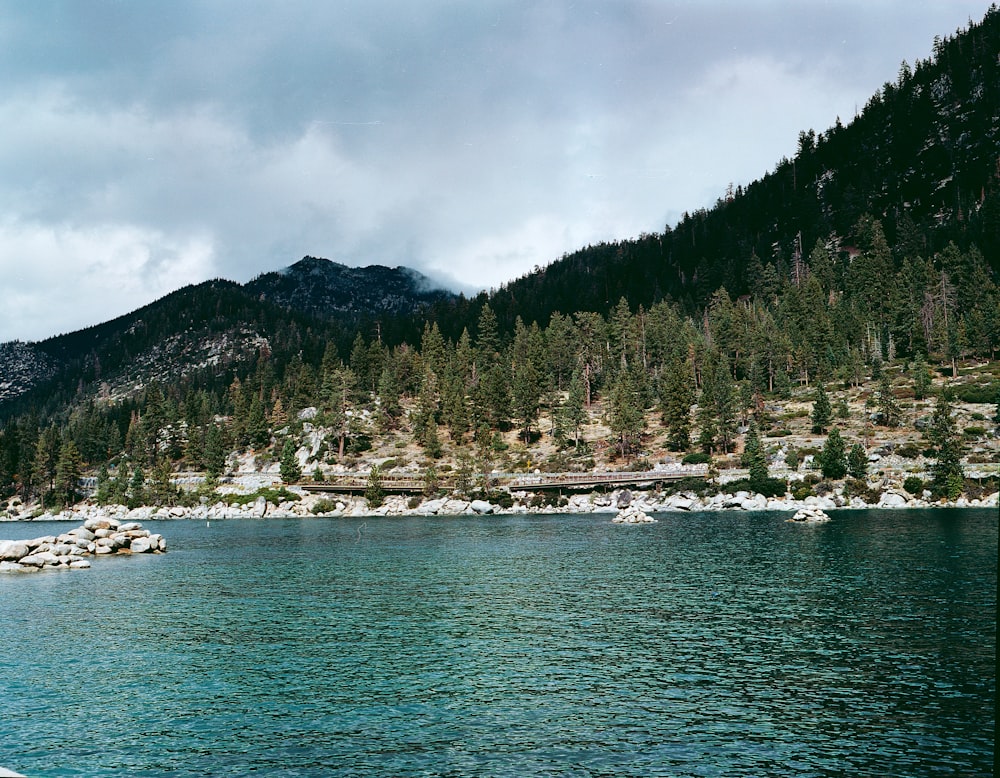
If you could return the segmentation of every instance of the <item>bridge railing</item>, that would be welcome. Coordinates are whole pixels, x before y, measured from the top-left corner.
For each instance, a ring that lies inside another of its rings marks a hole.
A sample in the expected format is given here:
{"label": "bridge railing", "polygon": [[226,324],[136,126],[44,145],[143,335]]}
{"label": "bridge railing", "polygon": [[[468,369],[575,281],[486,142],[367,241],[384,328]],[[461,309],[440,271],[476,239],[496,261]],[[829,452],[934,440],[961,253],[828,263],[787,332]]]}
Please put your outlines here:
{"label": "bridge railing", "polygon": [[[581,488],[609,486],[636,486],[674,481],[690,477],[705,478],[709,469],[704,465],[690,465],[667,470],[632,471],[628,472],[540,473],[526,474],[493,472],[487,476],[492,485],[512,491],[531,491],[562,488]],[[308,491],[319,492],[364,492],[369,484],[370,473],[355,473],[333,476],[324,481],[314,482],[303,482],[297,485]],[[418,493],[424,490],[426,483],[423,478],[406,475],[384,474],[379,477],[383,492]],[[454,477],[443,476],[438,479],[438,485],[445,490],[453,489],[456,483]]]}

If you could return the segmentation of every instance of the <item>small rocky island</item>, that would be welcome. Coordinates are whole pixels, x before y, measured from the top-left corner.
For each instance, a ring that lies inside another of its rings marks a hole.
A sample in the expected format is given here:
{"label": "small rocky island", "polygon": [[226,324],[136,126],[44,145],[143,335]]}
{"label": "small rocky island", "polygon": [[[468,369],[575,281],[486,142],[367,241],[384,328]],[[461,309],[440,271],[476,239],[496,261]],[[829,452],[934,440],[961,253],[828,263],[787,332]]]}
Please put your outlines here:
{"label": "small rocky island", "polygon": [[612,523],[623,524],[634,524],[657,523],[657,520],[648,515],[633,499],[631,492],[626,489],[620,492],[617,499],[618,514],[612,519]]}
{"label": "small rocky island", "polygon": [[830,521],[830,516],[820,508],[812,506],[807,506],[799,510],[787,521],[797,523],[818,523]]}
{"label": "small rocky island", "polygon": [[90,518],[81,526],[56,536],[44,536],[28,540],[0,540],[0,572],[36,572],[42,570],[87,569],[92,564],[87,557],[116,554],[159,553],[166,552],[166,542],[162,535],[152,533],[137,522],[122,523],[112,518]]}

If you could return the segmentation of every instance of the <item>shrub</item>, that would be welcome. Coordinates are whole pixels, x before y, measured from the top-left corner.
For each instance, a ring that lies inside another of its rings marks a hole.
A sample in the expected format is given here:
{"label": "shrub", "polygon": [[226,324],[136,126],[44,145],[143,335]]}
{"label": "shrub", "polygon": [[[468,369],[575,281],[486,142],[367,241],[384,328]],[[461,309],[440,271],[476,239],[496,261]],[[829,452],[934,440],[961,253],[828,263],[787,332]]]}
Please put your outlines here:
{"label": "shrub", "polygon": [[801,483],[792,489],[792,495],[795,500],[802,500],[814,495],[812,487],[806,483]]}
{"label": "shrub", "polygon": [[986,434],[986,428],[979,426],[969,426],[964,429],[963,433],[966,438],[978,438]]}
{"label": "shrub", "polygon": [[823,496],[832,493],[834,489],[833,485],[826,481],[821,481],[813,487],[814,493],[818,496]]}
{"label": "shrub", "polygon": [[423,499],[421,496],[413,496],[408,499],[407,505],[408,509],[412,510],[417,508],[422,503]]}
{"label": "shrub", "polygon": [[682,464],[694,465],[699,464],[705,464],[711,461],[711,457],[707,454],[703,452],[693,452],[686,455],[682,460]]}
{"label": "shrub", "polygon": [[845,497],[860,497],[869,503],[876,503],[880,496],[880,490],[869,488],[866,481],[856,478],[848,478],[845,482],[843,493]]}
{"label": "shrub", "polygon": [[911,459],[915,459],[920,456],[922,452],[920,448],[917,444],[910,442],[912,443],[907,443],[900,446],[894,452],[901,457]]}
{"label": "shrub", "polygon": [[692,477],[688,477],[671,482],[665,485],[664,490],[665,494],[675,494],[681,492],[689,492],[701,496],[710,491],[710,486],[704,479]]}
{"label": "shrub", "polygon": [[316,502],[311,509],[311,513],[315,515],[331,513],[336,510],[336,503],[332,500],[328,498],[322,498]]}
{"label": "shrub", "polygon": [[766,437],[774,438],[778,438],[788,436],[792,434],[791,430],[783,428],[773,430],[766,432]]}
{"label": "shrub", "polygon": [[912,495],[918,495],[922,493],[924,486],[922,479],[916,476],[908,476],[903,483],[903,487],[906,492]]}
{"label": "shrub", "polygon": [[512,495],[506,491],[501,491],[496,496],[493,503],[497,505],[502,509],[509,509],[513,507],[514,501]]}
{"label": "shrub", "polygon": [[781,497],[785,495],[788,489],[787,482],[783,480],[774,478],[765,478],[752,483],[749,479],[741,479],[737,481],[730,482],[725,485],[726,492],[747,491],[759,494],[765,497]]}
{"label": "shrub", "polygon": [[987,403],[994,403],[1000,389],[1000,384],[993,383],[985,386],[981,385],[969,384],[955,388],[953,399],[960,402],[980,404]]}
{"label": "shrub", "polygon": [[255,492],[247,494],[227,494],[220,497],[229,504],[246,505],[254,502],[259,498],[263,497],[266,502],[276,505],[286,501],[294,502],[299,501],[301,497],[282,486],[278,489],[268,488],[263,488],[259,489]]}

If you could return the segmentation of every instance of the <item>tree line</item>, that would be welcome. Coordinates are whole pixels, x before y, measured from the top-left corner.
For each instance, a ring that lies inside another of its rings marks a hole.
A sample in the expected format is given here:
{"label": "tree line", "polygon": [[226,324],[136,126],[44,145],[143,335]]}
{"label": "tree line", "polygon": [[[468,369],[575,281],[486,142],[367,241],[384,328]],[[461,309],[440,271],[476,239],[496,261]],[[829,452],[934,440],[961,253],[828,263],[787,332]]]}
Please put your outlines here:
{"label": "tree line", "polygon": [[[192,470],[220,476],[230,451],[282,451],[288,473],[296,472],[286,449],[298,447],[305,422],[328,429],[331,443],[320,456],[330,463],[365,452],[379,434],[409,437],[432,459],[442,456],[444,443],[488,455],[499,433],[514,430],[527,445],[544,433],[566,448],[579,448],[588,410],[600,401],[617,455],[628,460],[640,450],[650,415],[657,414],[666,430],[669,450],[729,454],[752,423],[756,435],[770,423],[764,409],[767,397],[790,397],[794,386],[815,390],[816,432],[827,432],[825,385],[857,386],[875,379],[872,410],[880,425],[897,426],[901,417],[882,366],[898,359],[908,362],[917,398],[928,392],[930,364],[950,373],[963,358],[994,359],[1000,336],[1000,294],[977,247],[963,251],[952,245],[928,259],[889,245],[877,220],[865,215],[857,224],[858,245],[840,252],[819,241],[784,278],[762,271],[752,294],[734,300],[720,288],[696,316],[670,300],[634,308],[622,297],[606,316],[593,311],[553,312],[544,325],[516,318],[512,328],[504,328],[489,303],[483,305],[472,327],[463,327],[457,338],[446,337],[436,321],[426,321],[418,340],[393,344],[358,332],[347,350],[335,339],[321,340],[286,337],[278,350],[262,346],[243,369],[217,375],[213,382],[190,376],[170,383],[151,382],[138,394],[119,401],[92,397],[50,417],[30,412],[8,420],[0,434],[0,495],[43,498],[53,504],[74,500],[76,479],[84,469],[112,465],[117,496],[148,497],[141,485],[167,490],[173,471]],[[898,262],[907,272],[892,272]]]}

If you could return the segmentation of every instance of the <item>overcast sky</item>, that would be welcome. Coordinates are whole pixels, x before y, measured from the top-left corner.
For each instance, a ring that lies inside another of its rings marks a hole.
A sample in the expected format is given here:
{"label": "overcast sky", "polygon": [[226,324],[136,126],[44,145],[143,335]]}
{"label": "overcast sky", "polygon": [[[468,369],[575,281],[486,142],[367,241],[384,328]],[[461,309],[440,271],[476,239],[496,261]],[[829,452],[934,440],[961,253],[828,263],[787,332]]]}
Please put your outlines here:
{"label": "overcast sky", "polygon": [[241,282],[313,254],[351,265],[409,265],[458,290],[492,288],[589,243],[660,231],[686,211],[711,206],[730,183],[747,184],[795,153],[798,132],[848,122],[885,80],[895,80],[901,61],[929,57],[935,35],[947,36],[984,16],[988,2],[887,0],[632,1],[352,1],[0,0],[0,340],[36,340],[108,320],[187,284],[221,276]]}

